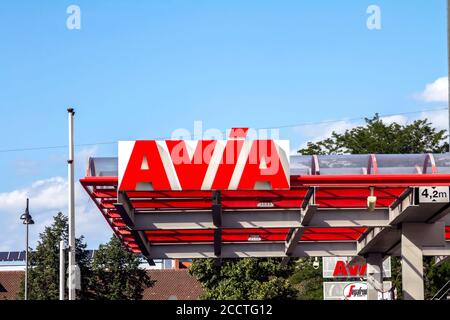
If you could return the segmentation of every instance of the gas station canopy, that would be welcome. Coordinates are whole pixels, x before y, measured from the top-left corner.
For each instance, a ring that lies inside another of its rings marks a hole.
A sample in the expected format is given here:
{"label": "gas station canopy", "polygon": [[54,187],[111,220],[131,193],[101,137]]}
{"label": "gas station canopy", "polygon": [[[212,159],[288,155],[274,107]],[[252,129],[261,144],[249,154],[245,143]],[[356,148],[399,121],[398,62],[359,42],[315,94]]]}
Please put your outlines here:
{"label": "gas station canopy", "polygon": [[[406,223],[416,225],[425,239],[421,245],[423,255],[450,255],[450,220],[447,214],[450,210],[449,198],[450,174],[450,154],[370,154],[366,155],[315,155],[311,156],[293,155],[289,157],[289,188],[280,189],[230,190],[159,190],[145,189],[121,190],[118,158],[90,157],[85,179],[79,180],[114,232],[131,251],[142,254],[149,260],[156,258],[196,258],[277,257],[322,256],[352,256],[379,253],[386,255],[401,255],[402,225]],[[367,202],[374,201],[373,207]]]}

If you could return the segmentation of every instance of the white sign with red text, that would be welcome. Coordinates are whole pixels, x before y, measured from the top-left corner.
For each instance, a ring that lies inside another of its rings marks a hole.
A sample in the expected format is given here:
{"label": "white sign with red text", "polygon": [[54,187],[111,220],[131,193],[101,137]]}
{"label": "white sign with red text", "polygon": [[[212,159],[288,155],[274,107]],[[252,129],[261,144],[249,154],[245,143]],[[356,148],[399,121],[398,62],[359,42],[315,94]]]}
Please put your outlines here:
{"label": "white sign with red text", "polygon": [[153,140],[119,141],[118,146],[119,164],[119,191],[146,190],[144,191],[161,190],[278,190],[289,189],[290,185],[289,164],[289,140],[250,140],[231,138],[227,140],[171,140],[159,141]]}
{"label": "white sign with red text", "polygon": [[[323,257],[322,260],[323,278],[360,278],[365,279],[367,278],[366,271],[367,267],[365,261],[359,261],[356,263],[351,263],[352,259],[351,257]],[[383,276],[387,278],[391,277],[391,263],[390,256],[383,261]]]}
{"label": "white sign with red text", "polygon": [[354,283],[349,283],[343,287],[343,296],[345,300],[367,300],[367,295],[368,287],[367,283],[362,282],[358,282]]}
{"label": "white sign with red text", "polygon": [[[323,294],[324,300],[367,300],[368,296],[368,286],[367,282],[360,281],[356,282],[347,282],[323,282]],[[392,289],[392,282],[388,281],[383,281],[383,288],[378,289],[378,300],[394,300],[394,292],[390,289]]]}

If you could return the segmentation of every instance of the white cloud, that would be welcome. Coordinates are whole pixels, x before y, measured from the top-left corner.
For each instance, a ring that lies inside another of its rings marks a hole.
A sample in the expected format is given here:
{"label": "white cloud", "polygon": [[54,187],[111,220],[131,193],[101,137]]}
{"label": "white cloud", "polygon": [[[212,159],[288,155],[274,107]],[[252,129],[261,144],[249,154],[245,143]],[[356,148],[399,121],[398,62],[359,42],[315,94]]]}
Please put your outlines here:
{"label": "white cloud", "polygon": [[39,161],[27,159],[18,159],[14,164],[16,172],[19,175],[26,175],[35,174],[39,171],[40,167],[40,165]]}
{"label": "white cloud", "polygon": [[428,120],[435,128],[439,130],[444,130],[442,129],[448,130],[448,125],[449,117],[448,110],[438,110],[434,111],[426,111],[421,113],[420,117],[417,118],[420,119],[428,119]]}
{"label": "white cloud", "polygon": [[346,120],[341,121],[331,122],[332,121],[319,124],[315,124],[307,125],[296,127],[294,129],[295,134],[301,134],[304,138],[304,142],[300,145],[298,149],[291,150],[291,154],[296,154],[296,150],[307,147],[307,142],[316,142],[330,137],[333,132],[339,133],[343,133],[348,130],[360,124],[359,122],[354,122]]}
{"label": "white cloud", "polygon": [[79,167],[80,166],[86,169],[89,157],[91,157],[95,156],[98,150],[98,146],[89,146],[91,147],[86,147],[79,150],[80,151],[75,152],[75,161]]}
{"label": "white cloud", "polygon": [[[30,200],[30,212],[36,224],[30,227],[30,246],[35,247],[38,234],[43,231],[45,227],[51,224],[54,216],[60,211],[67,215],[67,205],[68,185],[67,180],[61,177],[52,177],[50,178],[33,182],[30,186],[9,192],[0,193],[0,226],[1,224],[0,237],[1,249],[16,250],[23,248],[24,234],[24,228],[19,218],[23,212],[25,207],[27,196]],[[101,242],[107,241],[111,235],[111,231],[107,223],[96,207],[87,195],[85,191],[78,182],[76,182],[75,195],[76,195],[75,208],[76,232],[77,236],[84,235],[88,243],[89,247],[95,247]]]}
{"label": "white cloud", "polygon": [[330,136],[331,136],[332,132],[342,133],[349,129],[353,128],[356,124],[350,121],[342,120],[343,121],[332,122],[328,123],[316,124],[302,126],[297,128],[298,132],[299,132],[306,136],[313,137],[315,141],[318,141]]}
{"label": "white cloud", "polygon": [[448,102],[448,77],[440,77],[431,83],[427,84],[423,92],[417,95],[418,98],[427,102]]}
{"label": "white cloud", "polygon": [[[37,160],[32,158],[32,154],[27,158],[16,159],[12,164],[16,174],[19,176],[28,176],[32,179],[37,177],[47,170],[52,169],[55,165],[65,167],[67,164],[67,151],[62,151],[64,152],[48,154],[47,158]],[[87,147],[75,148],[75,169],[77,174],[84,174],[87,167],[89,157],[95,156],[99,150],[98,146],[89,146]]]}
{"label": "white cloud", "polygon": [[[25,230],[19,218],[25,209],[26,198],[30,198],[30,212],[35,222],[30,228],[30,245],[34,248],[39,234],[47,226],[53,222],[53,216],[60,212],[67,214],[68,183],[66,178],[56,176],[46,179],[38,180],[25,187],[12,191],[0,193],[0,251],[13,250],[21,250],[24,246],[24,234]],[[90,247],[95,247],[100,243],[109,240],[111,233],[109,226],[95,205],[77,180],[75,180],[75,208],[76,232],[77,236],[84,235]],[[76,170],[80,174],[84,174],[88,158],[95,155],[98,150],[97,146],[79,148],[75,153]],[[32,169],[35,163],[31,160],[21,160],[16,163],[16,168],[26,167],[28,173],[35,173]],[[40,161],[39,166],[46,165],[53,165],[57,161],[65,164],[65,156],[61,156],[56,159],[51,159],[47,161]]]}
{"label": "white cloud", "polygon": [[391,116],[381,117],[381,119],[384,123],[388,124],[397,123],[403,126],[404,125],[408,124],[409,120],[406,116],[402,115],[393,115]]}
{"label": "white cloud", "polygon": [[[364,124],[363,121],[353,121],[343,120],[341,121],[324,123],[307,125],[295,127],[293,130],[295,136],[301,135],[301,142],[298,148],[291,149],[291,155],[297,154],[297,150],[306,147],[308,142],[315,142],[323,140],[330,137],[333,131],[340,133],[344,133],[345,131]],[[448,112],[445,108],[441,110],[433,110],[421,112],[421,113],[409,116],[401,115],[394,115],[381,117],[381,119],[385,124],[397,123],[403,126],[410,124],[416,120],[428,119],[432,126],[439,130],[448,129],[448,123],[449,117]]]}

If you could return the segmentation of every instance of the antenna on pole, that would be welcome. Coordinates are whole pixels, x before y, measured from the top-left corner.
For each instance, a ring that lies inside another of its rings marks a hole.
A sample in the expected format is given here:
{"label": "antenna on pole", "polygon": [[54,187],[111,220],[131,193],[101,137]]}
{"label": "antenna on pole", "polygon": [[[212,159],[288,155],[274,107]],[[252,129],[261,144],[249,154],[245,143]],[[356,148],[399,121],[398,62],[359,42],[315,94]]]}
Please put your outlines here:
{"label": "antenna on pole", "polygon": [[73,127],[73,120],[75,112],[73,108],[68,108],[68,117],[69,139],[69,148],[68,169],[68,207],[69,229],[69,242],[68,269],[69,267],[68,296],[69,300],[76,300],[76,285],[77,281],[76,277],[75,242],[75,237],[74,192],[74,150]]}

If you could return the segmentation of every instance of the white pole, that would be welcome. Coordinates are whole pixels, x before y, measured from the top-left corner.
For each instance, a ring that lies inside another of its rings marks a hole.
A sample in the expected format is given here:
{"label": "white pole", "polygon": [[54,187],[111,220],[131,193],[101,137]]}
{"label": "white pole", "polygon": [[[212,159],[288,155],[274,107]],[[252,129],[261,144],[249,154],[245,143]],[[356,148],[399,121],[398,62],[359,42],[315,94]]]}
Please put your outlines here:
{"label": "white pole", "polygon": [[[29,238],[29,225],[27,222],[26,227],[26,245],[25,258],[26,262],[25,279],[25,285],[24,300],[28,300],[28,271],[29,267],[28,252],[29,244],[28,246]],[[28,207],[28,198],[27,200],[27,209]]]}
{"label": "white pole", "polygon": [[450,0],[447,0],[447,52],[448,72],[448,118],[449,124],[448,122],[449,128],[448,126],[449,144],[449,153],[450,151]]}
{"label": "white pole", "polygon": [[76,300],[76,293],[75,288],[76,280],[75,267],[76,263],[75,258],[75,226],[74,203],[74,150],[73,127],[73,118],[75,113],[73,108],[69,108],[68,110],[69,132],[69,148],[68,171],[68,194],[69,202],[68,206],[69,228],[69,255],[68,259],[69,277],[69,285],[68,290],[69,296],[69,300]]}
{"label": "white pole", "polygon": [[65,243],[64,245],[64,240],[60,240],[60,257],[59,276],[59,298],[60,300],[64,300],[65,292],[65,256],[64,249]]}

